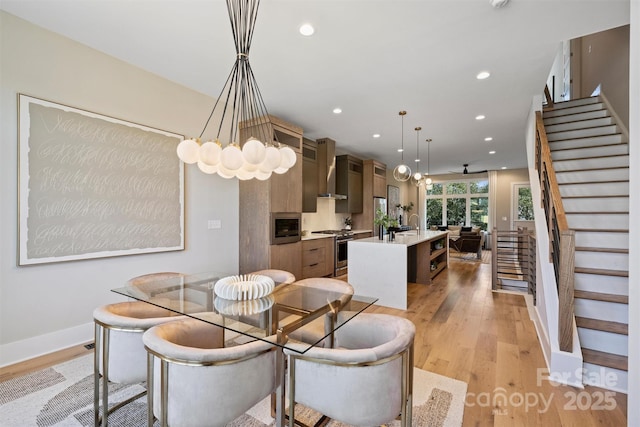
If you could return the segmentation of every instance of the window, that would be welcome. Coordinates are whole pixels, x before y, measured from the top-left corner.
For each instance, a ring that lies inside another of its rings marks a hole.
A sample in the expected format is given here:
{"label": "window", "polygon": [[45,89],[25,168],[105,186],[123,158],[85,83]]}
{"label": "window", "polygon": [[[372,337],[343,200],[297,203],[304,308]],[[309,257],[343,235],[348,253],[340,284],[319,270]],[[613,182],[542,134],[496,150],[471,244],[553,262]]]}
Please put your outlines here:
{"label": "window", "polygon": [[529,221],[534,220],[533,208],[533,204],[532,199],[531,190],[529,186],[518,185],[516,188],[518,201],[517,206],[517,217],[519,221]]}
{"label": "window", "polygon": [[428,226],[437,225],[466,225],[477,226],[484,230],[488,229],[489,183],[487,179],[455,181],[440,183],[434,183],[431,189],[426,191],[426,209]]}

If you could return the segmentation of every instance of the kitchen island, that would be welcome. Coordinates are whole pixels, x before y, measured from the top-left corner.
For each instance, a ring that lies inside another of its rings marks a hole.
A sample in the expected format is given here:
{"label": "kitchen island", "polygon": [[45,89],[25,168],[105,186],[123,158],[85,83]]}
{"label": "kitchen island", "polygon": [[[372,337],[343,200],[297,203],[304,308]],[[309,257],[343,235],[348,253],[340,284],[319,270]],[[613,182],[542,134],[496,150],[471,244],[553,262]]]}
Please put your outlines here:
{"label": "kitchen island", "polygon": [[377,304],[389,307],[406,310],[407,306],[407,282],[413,282],[423,284],[430,284],[432,279],[449,265],[448,244],[448,231],[440,231],[422,230],[418,232],[412,230],[407,232],[397,233],[394,241],[389,241],[386,235],[383,240],[375,237],[350,241],[348,245],[349,262],[348,275],[348,282],[353,286],[356,293],[366,295],[375,296],[378,300]]}

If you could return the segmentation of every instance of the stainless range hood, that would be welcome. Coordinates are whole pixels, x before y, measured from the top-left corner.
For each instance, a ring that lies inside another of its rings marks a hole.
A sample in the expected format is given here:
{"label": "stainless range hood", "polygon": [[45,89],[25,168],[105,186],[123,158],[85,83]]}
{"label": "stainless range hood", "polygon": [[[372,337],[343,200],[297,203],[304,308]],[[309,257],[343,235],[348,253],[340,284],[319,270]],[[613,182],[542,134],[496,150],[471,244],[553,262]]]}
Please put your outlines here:
{"label": "stainless range hood", "polygon": [[338,200],[343,200],[348,199],[346,195],[335,194],[336,184],[336,171],[335,148],[336,142],[329,138],[316,139],[317,145],[318,183],[319,192],[318,197],[323,198],[332,198]]}

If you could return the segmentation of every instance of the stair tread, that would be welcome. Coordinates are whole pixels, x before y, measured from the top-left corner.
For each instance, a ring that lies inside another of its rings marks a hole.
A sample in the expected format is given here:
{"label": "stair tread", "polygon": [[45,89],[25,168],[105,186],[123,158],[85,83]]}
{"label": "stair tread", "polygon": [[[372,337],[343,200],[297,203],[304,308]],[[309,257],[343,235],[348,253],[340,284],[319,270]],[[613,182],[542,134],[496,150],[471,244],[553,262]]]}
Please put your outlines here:
{"label": "stair tread", "polygon": [[620,270],[600,269],[596,268],[578,267],[574,267],[574,273],[594,274],[597,275],[605,275],[623,277],[628,277],[628,271]]}
{"label": "stair tread", "polygon": [[578,215],[598,215],[617,214],[627,214],[630,212],[626,211],[565,211],[565,214]]}
{"label": "stair tread", "polygon": [[607,332],[615,333],[623,335],[628,335],[628,324],[617,322],[603,320],[576,316],[575,318],[577,326],[582,328],[589,329],[597,330]]}
{"label": "stair tread", "polygon": [[624,304],[628,304],[628,296],[626,295],[611,294],[587,291],[575,290],[574,293],[574,298],[585,299],[607,302],[617,303]]}
{"label": "stair tread", "polygon": [[604,366],[621,370],[626,371],[628,370],[628,360],[627,356],[618,355],[585,348],[582,348],[583,360],[584,362],[602,366]]}
{"label": "stair tread", "polygon": [[597,199],[604,198],[627,198],[630,196],[627,194],[611,194],[607,195],[596,195],[598,196],[590,195],[579,195],[563,196],[562,199],[569,199],[580,198],[578,199],[591,198]]}
{"label": "stair tread", "polygon": [[611,253],[628,254],[629,250],[628,249],[618,248],[613,248],[591,247],[585,247],[579,246],[581,247],[575,247],[575,251],[592,252],[604,252]]}
{"label": "stair tread", "polygon": [[[552,135],[557,133],[568,132],[574,132],[587,129],[591,129],[604,128],[613,126],[617,126],[613,122],[612,124],[602,125],[591,126],[582,128],[571,129],[567,130],[562,130],[556,131],[546,132],[547,135]],[[613,134],[608,132],[603,134],[593,135],[591,136],[599,136]]]}
{"label": "stair tread", "polygon": [[616,233],[627,233],[630,231],[627,229],[598,229],[578,228],[571,228],[576,232],[595,232]]}
{"label": "stair tread", "polygon": [[[607,116],[592,118],[578,120],[568,121],[560,123],[556,123],[546,125],[548,126],[552,126],[562,124],[567,124],[581,122],[586,122],[594,120],[606,119],[611,117],[612,116],[608,115]],[[551,119],[556,117],[547,117],[547,119]],[[548,111],[552,111],[554,110],[550,110]],[[543,120],[545,119],[543,116]],[[614,124],[616,123],[611,123]]]}
{"label": "stair tread", "polygon": [[[549,144],[553,144],[557,142],[562,142],[566,141],[579,140],[593,138],[605,137],[610,136],[622,135],[622,133],[618,132],[616,133],[609,133],[594,135],[583,136],[570,138],[561,139],[557,140],[549,141],[548,140]],[[552,132],[551,134],[555,133],[556,132]]]}
{"label": "stair tread", "polygon": [[[563,117],[567,118],[571,118],[571,116],[575,116],[581,114],[588,113],[599,112],[603,111],[608,112],[605,107],[600,107],[602,108],[598,108],[585,111],[575,112],[570,112],[566,114],[560,114],[544,117],[544,114],[542,119],[553,119]],[[554,109],[546,111],[550,112],[560,111],[564,109]],[[579,107],[583,107],[583,105],[576,105],[576,106],[564,108],[566,110],[570,108]],[[591,104],[585,104],[590,105],[598,104],[599,102]]]}
{"label": "stair tread", "polygon": [[627,154],[607,154],[609,155],[595,156],[588,156],[571,159],[566,159],[556,160],[556,162],[560,162],[570,160],[584,160],[595,159],[599,159],[607,157],[613,157],[630,156]]}
{"label": "stair tread", "polygon": [[628,181],[630,180],[627,179],[623,180],[617,180],[597,181],[584,181],[577,183],[558,183],[558,185],[566,185],[587,184],[592,184],[613,183],[617,183],[630,182]]}
{"label": "stair tread", "polygon": [[[625,142],[621,142],[617,143],[597,145],[579,147],[559,148],[555,148],[555,149],[550,146],[550,150],[552,153],[555,152],[565,151],[572,150],[576,150],[591,149],[596,148],[607,147],[623,145],[627,145],[629,143]],[[561,159],[564,160],[569,160],[567,159]]]}
{"label": "stair tread", "polygon": [[585,168],[575,169],[557,170],[555,171],[556,175],[564,173],[577,172],[582,172],[603,171],[608,170],[625,169],[629,169],[629,166],[609,166],[611,167],[607,167]]}

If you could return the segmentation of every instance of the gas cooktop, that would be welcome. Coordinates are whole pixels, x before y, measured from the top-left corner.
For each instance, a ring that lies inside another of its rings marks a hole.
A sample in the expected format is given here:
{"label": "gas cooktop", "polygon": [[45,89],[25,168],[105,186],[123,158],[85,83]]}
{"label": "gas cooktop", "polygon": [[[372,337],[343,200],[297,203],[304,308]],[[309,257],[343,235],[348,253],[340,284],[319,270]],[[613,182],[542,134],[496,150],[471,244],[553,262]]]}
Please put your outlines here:
{"label": "gas cooktop", "polygon": [[354,235],[353,231],[344,229],[340,230],[328,230],[314,231],[311,233],[322,234],[330,234],[339,237],[349,237]]}

